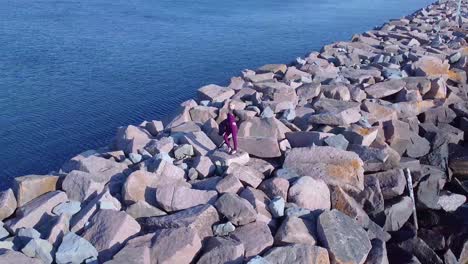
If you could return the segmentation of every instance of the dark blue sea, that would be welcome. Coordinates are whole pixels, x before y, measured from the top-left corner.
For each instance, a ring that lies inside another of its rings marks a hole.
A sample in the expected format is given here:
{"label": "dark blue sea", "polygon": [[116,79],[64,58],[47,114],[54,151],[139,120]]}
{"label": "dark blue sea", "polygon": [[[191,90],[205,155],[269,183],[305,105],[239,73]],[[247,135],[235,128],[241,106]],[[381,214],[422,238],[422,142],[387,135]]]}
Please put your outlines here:
{"label": "dark blue sea", "polygon": [[194,96],[200,86],[211,83],[227,84],[231,76],[238,75],[243,68],[254,68],[269,63],[285,63],[334,41],[350,39],[353,34],[368,30],[393,18],[399,18],[430,4],[429,0],[240,0],[233,1],[207,0],[82,0],[0,0],[0,188],[8,185],[15,176],[30,174],[44,174],[59,168],[62,163],[79,152],[107,145],[118,126],[139,123],[144,120],[161,119],[174,111],[179,103]]}

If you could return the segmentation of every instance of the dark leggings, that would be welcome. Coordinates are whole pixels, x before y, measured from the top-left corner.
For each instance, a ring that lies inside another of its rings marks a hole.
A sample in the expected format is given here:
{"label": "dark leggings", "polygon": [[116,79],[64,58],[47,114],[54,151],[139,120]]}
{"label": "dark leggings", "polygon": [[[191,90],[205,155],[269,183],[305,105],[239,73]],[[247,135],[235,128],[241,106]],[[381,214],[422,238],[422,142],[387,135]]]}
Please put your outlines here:
{"label": "dark leggings", "polygon": [[238,147],[237,140],[237,127],[234,127],[230,130],[232,131],[226,131],[224,134],[224,140],[228,147],[231,147],[229,139],[229,135],[232,134],[233,146],[235,147],[233,148],[236,152],[237,150],[237,145]]}

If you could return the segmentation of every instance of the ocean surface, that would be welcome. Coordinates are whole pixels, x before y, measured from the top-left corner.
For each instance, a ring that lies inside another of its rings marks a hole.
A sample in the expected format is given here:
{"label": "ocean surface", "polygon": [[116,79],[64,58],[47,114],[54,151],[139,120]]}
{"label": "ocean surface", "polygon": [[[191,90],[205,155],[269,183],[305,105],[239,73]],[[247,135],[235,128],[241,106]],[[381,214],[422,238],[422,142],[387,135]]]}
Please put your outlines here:
{"label": "ocean surface", "polygon": [[209,83],[228,84],[230,77],[238,75],[243,68],[253,69],[267,63],[287,63],[311,51],[318,50],[324,45],[339,40],[349,40],[353,34],[368,30],[393,18],[399,18],[430,4],[429,0],[248,0],[227,1],[211,0],[97,0],[87,1],[65,0],[0,0],[0,188],[7,187],[15,176],[30,174],[45,174],[60,167],[63,162],[78,153],[108,144],[118,126],[139,123],[144,120],[161,119],[172,113],[179,103],[194,96],[198,88]]}

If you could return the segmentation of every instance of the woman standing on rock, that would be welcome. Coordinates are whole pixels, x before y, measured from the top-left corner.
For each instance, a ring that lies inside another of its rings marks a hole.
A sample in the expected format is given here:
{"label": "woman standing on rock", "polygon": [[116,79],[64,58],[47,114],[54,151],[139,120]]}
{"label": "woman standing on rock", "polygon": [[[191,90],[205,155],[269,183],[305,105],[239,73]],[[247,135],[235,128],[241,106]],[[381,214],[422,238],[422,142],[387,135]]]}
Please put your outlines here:
{"label": "woman standing on rock", "polygon": [[[238,130],[235,117],[233,113],[235,107],[234,102],[230,102],[228,105],[228,112],[227,117],[220,125],[220,133],[223,133],[224,142],[228,147],[228,151],[232,154],[236,154],[238,145],[237,142],[237,134]],[[232,136],[233,144],[233,148],[231,148],[229,137],[231,134]]]}

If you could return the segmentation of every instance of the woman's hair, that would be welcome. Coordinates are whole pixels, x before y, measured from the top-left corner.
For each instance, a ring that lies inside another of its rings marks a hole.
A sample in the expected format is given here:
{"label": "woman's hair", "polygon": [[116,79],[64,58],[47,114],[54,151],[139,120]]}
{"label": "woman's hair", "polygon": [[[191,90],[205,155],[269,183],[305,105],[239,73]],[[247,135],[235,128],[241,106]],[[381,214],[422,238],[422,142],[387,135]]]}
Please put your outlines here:
{"label": "woman's hair", "polygon": [[232,101],[231,100],[228,104],[228,110],[233,111],[235,108],[235,103]]}

